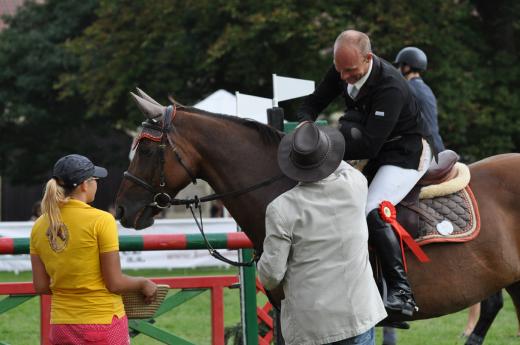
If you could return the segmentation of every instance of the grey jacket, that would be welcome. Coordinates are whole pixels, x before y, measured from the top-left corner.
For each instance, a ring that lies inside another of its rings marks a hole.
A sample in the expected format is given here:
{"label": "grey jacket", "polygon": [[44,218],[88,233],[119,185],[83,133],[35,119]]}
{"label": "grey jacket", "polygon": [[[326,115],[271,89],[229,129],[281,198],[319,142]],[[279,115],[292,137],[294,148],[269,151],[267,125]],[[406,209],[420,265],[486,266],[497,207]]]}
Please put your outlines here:
{"label": "grey jacket", "polygon": [[300,184],[281,195],[269,204],[266,211],[266,237],[264,243],[264,251],[258,263],[259,278],[268,290],[282,284],[286,298],[282,301],[281,319],[283,336],[288,345],[324,344],[349,338],[365,332],[387,316],[374,280],[368,254],[368,232],[365,216],[365,207],[367,195],[367,182],[364,176],[343,161],[339,168],[325,179],[314,183]]}

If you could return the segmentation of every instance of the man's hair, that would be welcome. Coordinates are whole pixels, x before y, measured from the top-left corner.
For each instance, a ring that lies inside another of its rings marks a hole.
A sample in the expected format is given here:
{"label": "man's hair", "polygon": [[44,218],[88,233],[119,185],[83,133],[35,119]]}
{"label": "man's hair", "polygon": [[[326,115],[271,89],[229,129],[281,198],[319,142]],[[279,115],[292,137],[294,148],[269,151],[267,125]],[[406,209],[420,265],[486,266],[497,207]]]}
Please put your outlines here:
{"label": "man's hair", "polygon": [[334,47],[334,51],[340,45],[351,45],[356,47],[363,56],[371,52],[371,45],[369,37],[365,33],[354,30],[346,30],[339,34],[335,42]]}

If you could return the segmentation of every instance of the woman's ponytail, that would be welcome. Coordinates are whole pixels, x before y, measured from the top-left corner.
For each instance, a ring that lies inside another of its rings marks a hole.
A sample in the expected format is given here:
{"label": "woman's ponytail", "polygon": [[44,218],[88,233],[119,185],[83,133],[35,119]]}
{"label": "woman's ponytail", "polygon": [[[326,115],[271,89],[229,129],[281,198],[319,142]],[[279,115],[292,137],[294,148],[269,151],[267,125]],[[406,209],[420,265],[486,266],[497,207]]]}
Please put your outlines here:
{"label": "woman's ponytail", "polygon": [[66,194],[65,188],[59,185],[55,179],[51,178],[47,183],[45,189],[44,195],[41,204],[42,214],[47,216],[49,220],[50,226],[49,228],[52,236],[54,239],[56,235],[62,224],[61,216],[59,207],[64,204],[68,202],[69,198]]}

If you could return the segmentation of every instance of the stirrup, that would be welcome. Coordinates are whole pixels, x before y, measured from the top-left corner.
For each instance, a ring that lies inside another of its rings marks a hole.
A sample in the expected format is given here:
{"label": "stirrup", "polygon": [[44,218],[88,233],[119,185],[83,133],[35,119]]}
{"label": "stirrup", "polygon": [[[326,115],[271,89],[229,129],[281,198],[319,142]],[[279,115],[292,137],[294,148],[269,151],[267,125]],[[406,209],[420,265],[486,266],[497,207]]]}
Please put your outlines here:
{"label": "stirrup", "polygon": [[385,308],[389,311],[393,313],[400,313],[407,316],[412,316],[414,312],[420,311],[415,302],[414,297],[413,299],[413,294],[407,292],[403,290],[399,290],[394,296],[401,301],[400,308],[396,309],[394,308],[390,308],[385,305]]}

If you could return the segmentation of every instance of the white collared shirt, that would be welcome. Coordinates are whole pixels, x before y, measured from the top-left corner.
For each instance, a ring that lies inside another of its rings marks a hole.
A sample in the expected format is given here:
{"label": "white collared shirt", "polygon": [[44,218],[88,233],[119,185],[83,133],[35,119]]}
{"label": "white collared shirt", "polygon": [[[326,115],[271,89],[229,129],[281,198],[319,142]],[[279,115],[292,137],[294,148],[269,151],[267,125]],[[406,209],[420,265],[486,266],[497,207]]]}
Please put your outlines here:
{"label": "white collared shirt", "polygon": [[354,84],[348,84],[347,89],[347,90],[350,96],[351,91],[354,86],[357,88],[359,94],[359,89],[360,91],[362,87],[369,77],[372,70],[373,62],[373,58],[371,58],[369,64],[369,68],[366,74],[359,80]]}

